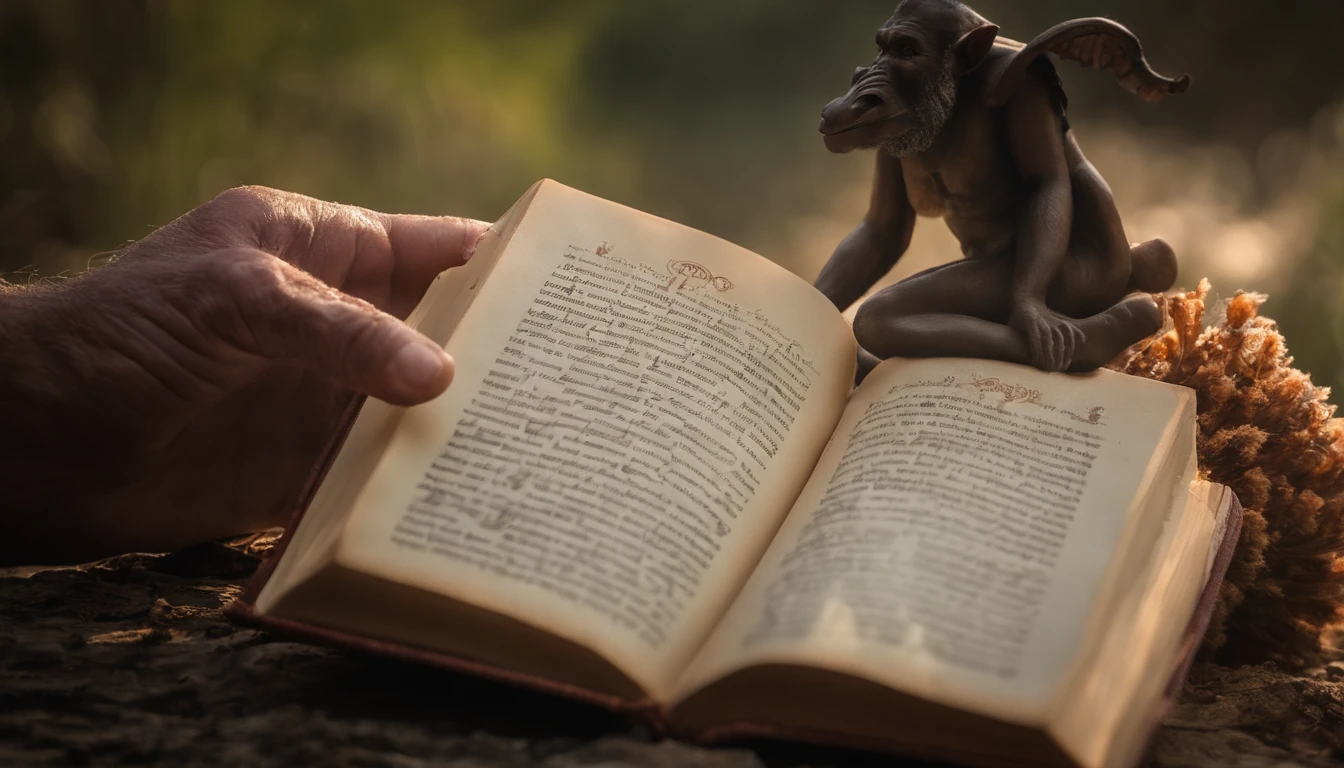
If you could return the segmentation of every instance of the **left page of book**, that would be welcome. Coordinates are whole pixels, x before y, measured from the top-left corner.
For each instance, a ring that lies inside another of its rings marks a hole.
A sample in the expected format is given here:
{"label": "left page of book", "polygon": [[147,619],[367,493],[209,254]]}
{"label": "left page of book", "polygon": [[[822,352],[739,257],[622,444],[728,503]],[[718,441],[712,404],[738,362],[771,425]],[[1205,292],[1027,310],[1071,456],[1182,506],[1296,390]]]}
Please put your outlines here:
{"label": "left page of book", "polygon": [[[343,529],[342,521],[349,513],[351,504],[371,475],[406,410],[375,399],[364,400],[339,449],[324,469],[325,474],[293,530],[287,531],[284,555],[275,563],[255,601],[260,613],[267,613],[290,588],[309,579],[328,564]],[[473,257],[464,265],[439,273],[405,322],[433,339],[448,340],[472,304],[478,287],[486,280],[539,188],[539,183],[528,190],[479,240]]]}
{"label": "left page of book", "polygon": [[801,490],[844,407],[852,383],[855,349],[851,329],[836,310],[812,286],[757,255],[706,234],[545,181],[495,267],[446,345],[457,364],[455,383],[436,401],[406,410],[376,468],[358,496],[334,556],[342,567],[455,599],[521,620],[604,655],[654,697],[665,694],[743,583]]}

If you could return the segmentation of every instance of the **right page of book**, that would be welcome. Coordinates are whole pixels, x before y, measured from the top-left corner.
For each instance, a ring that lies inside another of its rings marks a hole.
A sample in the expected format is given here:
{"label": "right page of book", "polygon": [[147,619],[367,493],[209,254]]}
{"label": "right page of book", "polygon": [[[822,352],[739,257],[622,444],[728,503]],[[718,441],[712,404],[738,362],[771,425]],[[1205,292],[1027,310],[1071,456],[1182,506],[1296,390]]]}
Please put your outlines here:
{"label": "right page of book", "polygon": [[1176,415],[1186,391],[1104,370],[1086,375],[1047,374],[1025,367],[977,359],[890,360],[875,370],[855,393],[813,475],[753,577],[681,682],[683,696],[748,665],[778,663],[817,666],[871,680],[943,704],[1021,723],[1040,719],[1074,660],[1116,549],[1159,468],[1157,459],[1174,438]]}

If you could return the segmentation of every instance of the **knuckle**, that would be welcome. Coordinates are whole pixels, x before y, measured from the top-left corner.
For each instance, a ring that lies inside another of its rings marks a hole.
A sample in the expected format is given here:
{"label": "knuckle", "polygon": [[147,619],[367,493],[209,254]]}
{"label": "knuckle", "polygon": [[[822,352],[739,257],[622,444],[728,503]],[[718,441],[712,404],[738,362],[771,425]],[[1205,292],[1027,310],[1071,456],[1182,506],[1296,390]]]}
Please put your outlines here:
{"label": "knuckle", "polygon": [[232,188],[221,193],[197,210],[213,220],[223,220],[254,219],[262,217],[271,209],[273,201],[278,192],[264,187],[247,186]]}
{"label": "knuckle", "polygon": [[218,194],[206,205],[219,208],[234,209],[239,208],[243,209],[267,205],[280,193],[276,189],[255,185],[246,185],[228,189]]}
{"label": "knuckle", "polygon": [[253,249],[228,249],[217,252],[210,257],[199,262],[206,279],[231,291],[261,291],[277,288],[282,281],[278,262],[273,257]]}
{"label": "knuckle", "polygon": [[283,193],[265,187],[250,186],[230,188],[152,233],[129,248],[121,257],[144,258],[195,258],[218,249],[256,241],[248,233],[269,216],[274,206],[274,199]]}
{"label": "knuckle", "polygon": [[196,313],[205,325],[226,338],[235,340],[245,333],[251,336],[247,318],[276,315],[276,307],[282,303],[287,281],[277,260],[262,253],[245,249],[232,249],[218,252],[197,262],[202,290],[197,294]]}
{"label": "knuckle", "polygon": [[340,215],[340,220],[350,235],[350,240],[352,251],[352,270],[355,278],[391,275],[395,267],[394,252],[387,228],[382,220],[374,213],[365,209],[354,207],[344,207]]}
{"label": "knuckle", "polygon": [[343,318],[348,324],[349,332],[337,335],[333,338],[334,346],[333,353],[338,361],[357,370],[367,370],[376,367],[394,346],[390,343],[397,334],[397,329],[389,323],[376,311],[369,307],[360,312],[347,315]]}
{"label": "knuckle", "polygon": [[244,186],[228,189],[194,210],[187,217],[194,233],[206,242],[224,243],[234,241],[238,235],[252,228],[269,217],[275,206],[275,199],[282,193],[265,187],[253,186]]}

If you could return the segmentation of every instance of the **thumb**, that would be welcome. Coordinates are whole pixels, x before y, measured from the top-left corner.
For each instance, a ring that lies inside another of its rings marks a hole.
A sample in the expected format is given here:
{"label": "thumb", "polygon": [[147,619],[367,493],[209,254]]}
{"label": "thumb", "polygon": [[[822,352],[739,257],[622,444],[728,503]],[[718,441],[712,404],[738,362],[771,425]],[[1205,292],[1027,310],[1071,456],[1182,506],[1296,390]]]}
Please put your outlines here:
{"label": "thumb", "polygon": [[278,258],[256,249],[240,248],[217,252],[203,261],[210,265],[212,281],[225,297],[216,310],[215,329],[225,341],[245,352],[272,359],[295,359],[350,388],[399,406],[421,403],[441,394],[453,379],[454,360],[437,343],[370,304],[343,293]]}

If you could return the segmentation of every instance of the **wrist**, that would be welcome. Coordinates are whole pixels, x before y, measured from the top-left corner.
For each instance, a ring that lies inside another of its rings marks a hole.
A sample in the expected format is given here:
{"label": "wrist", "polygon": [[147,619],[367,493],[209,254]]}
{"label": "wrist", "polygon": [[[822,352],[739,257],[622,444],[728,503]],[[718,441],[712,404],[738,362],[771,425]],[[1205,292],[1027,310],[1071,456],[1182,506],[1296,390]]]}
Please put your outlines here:
{"label": "wrist", "polygon": [[[56,360],[70,341],[58,329],[63,325],[57,309],[62,300],[59,289],[44,286],[25,288],[6,286],[0,292],[0,425],[0,453],[11,454],[18,452],[29,455],[40,451],[54,440],[53,435],[64,404],[64,382]],[[6,465],[0,463],[0,473],[7,473]],[[44,336],[52,343],[41,343]]]}
{"label": "wrist", "polygon": [[1011,296],[1011,309],[1015,311],[1041,309],[1045,307],[1045,297],[1032,290],[1019,290],[1013,292]]}
{"label": "wrist", "polygon": [[67,287],[42,286],[19,288],[8,286],[0,288],[0,492],[5,500],[0,512],[0,564],[44,561],[48,552],[56,552],[78,522],[79,495],[91,480],[84,453],[95,446],[77,427],[87,419],[74,375],[79,342],[69,330]]}

